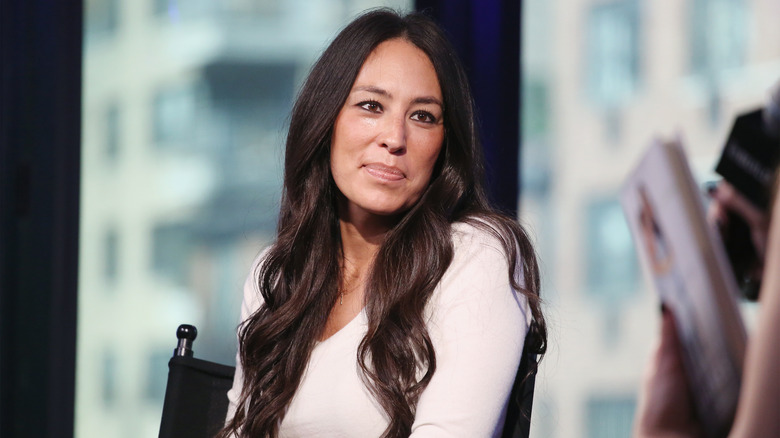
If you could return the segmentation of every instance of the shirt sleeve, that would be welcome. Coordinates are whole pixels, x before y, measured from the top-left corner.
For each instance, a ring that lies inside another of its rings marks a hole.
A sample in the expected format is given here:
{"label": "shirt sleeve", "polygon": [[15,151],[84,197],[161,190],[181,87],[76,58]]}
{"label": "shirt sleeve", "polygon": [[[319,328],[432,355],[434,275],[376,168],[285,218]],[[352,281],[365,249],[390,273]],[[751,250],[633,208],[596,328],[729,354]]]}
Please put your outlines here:
{"label": "shirt sleeve", "polygon": [[[245,282],[243,290],[243,297],[240,314],[240,322],[247,320],[254,312],[258,310],[262,303],[262,297],[259,291],[257,281],[257,275],[261,261],[267,251],[263,251],[254,262]],[[243,375],[240,357],[240,351],[236,352],[236,366],[234,379],[232,388],[228,392],[228,408],[226,418],[226,423],[234,417],[239,399],[243,388]]]}
{"label": "shirt sleeve", "polygon": [[530,319],[525,296],[513,289],[509,281],[507,260],[499,241],[487,233],[472,230],[471,235],[462,236],[455,244],[455,256],[432,300],[429,328],[436,354],[437,368],[429,384],[420,397],[412,430],[411,438],[495,437],[501,435],[507,402],[519,364]]}

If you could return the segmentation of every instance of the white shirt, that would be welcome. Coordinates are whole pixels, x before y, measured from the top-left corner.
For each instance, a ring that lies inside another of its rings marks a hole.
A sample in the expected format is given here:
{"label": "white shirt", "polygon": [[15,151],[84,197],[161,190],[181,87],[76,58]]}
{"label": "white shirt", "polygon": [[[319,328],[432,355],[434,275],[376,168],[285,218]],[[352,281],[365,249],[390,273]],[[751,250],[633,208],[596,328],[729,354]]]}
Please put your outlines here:
{"label": "white shirt", "polygon": [[[435,349],[437,368],[430,382],[419,399],[411,436],[415,438],[442,437],[500,437],[507,402],[520,360],[525,336],[531,319],[525,297],[512,289],[509,282],[507,261],[501,243],[489,233],[470,225],[459,223],[453,225],[454,258],[437,286],[426,308],[427,326]],[[357,359],[357,348],[368,328],[364,311],[329,338],[315,346],[300,385],[281,424],[280,436],[286,438],[309,437],[360,438],[381,436],[388,423],[385,412],[363,384]],[[262,304],[255,277],[251,273],[245,286],[241,317],[243,321]],[[239,359],[233,388],[228,393],[229,400],[228,419],[234,415],[243,380],[240,364]]]}

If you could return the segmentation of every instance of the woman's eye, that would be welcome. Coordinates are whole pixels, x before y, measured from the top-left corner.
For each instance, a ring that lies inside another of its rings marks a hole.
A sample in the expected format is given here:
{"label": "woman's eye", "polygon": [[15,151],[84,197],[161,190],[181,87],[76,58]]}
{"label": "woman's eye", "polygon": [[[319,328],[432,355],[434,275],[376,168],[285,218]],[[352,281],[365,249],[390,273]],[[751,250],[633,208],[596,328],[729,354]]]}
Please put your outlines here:
{"label": "woman's eye", "polygon": [[367,102],[362,102],[358,104],[358,106],[368,111],[373,112],[380,112],[382,109],[381,104],[375,101],[365,101]]}
{"label": "woman's eye", "polygon": [[411,115],[411,119],[417,121],[428,123],[436,123],[437,119],[430,113],[426,111],[417,111]]}

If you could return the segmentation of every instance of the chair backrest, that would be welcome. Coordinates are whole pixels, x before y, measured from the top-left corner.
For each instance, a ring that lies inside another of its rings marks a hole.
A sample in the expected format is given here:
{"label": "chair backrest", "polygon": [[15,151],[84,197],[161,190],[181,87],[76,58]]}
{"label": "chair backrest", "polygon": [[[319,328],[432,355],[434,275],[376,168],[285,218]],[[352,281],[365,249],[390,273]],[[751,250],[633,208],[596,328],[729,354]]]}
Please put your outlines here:
{"label": "chair backrest", "polygon": [[529,331],[525,338],[524,348],[518,369],[508,403],[506,417],[503,431],[502,438],[528,438],[530,431],[530,421],[531,417],[535,384],[537,355],[531,351],[532,344],[529,337],[534,336],[533,331]]}
{"label": "chair backrest", "polygon": [[202,360],[192,357],[192,344],[198,332],[193,326],[183,325],[176,331],[180,342],[169,362],[169,371],[160,429],[159,438],[201,438],[212,437],[223,427],[228,405],[227,393],[232,385],[235,368],[228,366]]}

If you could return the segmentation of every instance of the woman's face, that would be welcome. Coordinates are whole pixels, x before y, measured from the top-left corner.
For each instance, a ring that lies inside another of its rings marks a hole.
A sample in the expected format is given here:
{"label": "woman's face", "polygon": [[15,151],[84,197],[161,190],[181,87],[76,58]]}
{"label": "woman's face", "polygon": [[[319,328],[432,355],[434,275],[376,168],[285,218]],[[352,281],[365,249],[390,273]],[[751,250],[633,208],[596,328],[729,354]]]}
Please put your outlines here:
{"label": "woman's face", "polygon": [[345,199],[346,205],[341,205],[342,220],[355,220],[368,215],[392,215],[406,211],[417,202],[429,183],[444,137],[442,94],[434,67],[425,53],[405,39],[392,39],[379,44],[366,59],[336,120],[332,137],[330,166],[335,183]]}

